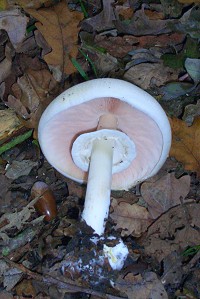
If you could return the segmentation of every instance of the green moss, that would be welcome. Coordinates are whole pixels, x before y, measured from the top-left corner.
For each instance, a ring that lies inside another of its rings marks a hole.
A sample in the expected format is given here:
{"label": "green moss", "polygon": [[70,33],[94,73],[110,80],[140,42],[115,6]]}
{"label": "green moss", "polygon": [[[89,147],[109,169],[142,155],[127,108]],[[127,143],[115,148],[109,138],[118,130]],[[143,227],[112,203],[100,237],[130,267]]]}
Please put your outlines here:
{"label": "green moss", "polygon": [[198,58],[200,57],[200,53],[199,46],[197,40],[195,40],[189,37],[188,36],[185,44],[181,52],[173,54],[164,54],[162,57],[165,66],[167,66],[173,68],[173,69],[182,68],[184,67],[184,63],[186,58]]}

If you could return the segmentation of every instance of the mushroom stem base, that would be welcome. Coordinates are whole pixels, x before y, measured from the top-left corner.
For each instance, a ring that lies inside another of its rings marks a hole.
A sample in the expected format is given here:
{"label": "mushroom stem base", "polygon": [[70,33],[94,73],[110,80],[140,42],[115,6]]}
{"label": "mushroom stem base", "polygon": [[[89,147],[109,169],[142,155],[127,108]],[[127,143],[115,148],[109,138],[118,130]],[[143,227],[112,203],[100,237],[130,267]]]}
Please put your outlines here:
{"label": "mushroom stem base", "polygon": [[84,208],[82,215],[82,219],[84,219],[88,225],[92,227],[97,234],[100,235],[104,233],[105,223],[106,218],[107,220],[109,210],[110,202],[110,195],[112,176],[113,153],[114,141],[105,139],[98,139],[94,141],[92,150],[89,171],[87,187]]}

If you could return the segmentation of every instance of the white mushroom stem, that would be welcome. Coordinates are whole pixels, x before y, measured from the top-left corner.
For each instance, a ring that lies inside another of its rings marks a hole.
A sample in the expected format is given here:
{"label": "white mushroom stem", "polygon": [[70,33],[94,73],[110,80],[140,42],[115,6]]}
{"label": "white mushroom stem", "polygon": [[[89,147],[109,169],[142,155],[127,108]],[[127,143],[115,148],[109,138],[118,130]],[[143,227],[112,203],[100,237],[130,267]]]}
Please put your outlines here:
{"label": "white mushroom stem", "polygon": [[92,227],[97,234],[100,235],[104,233],[104,225],[105,221],[108,216],[109,209],[110,203],[110,196],[112,176],[113,145],[113,140],[95,140],[94,143],[91,155],[91,160],[89,170],[88,180],[85,200],[84,209],[81,217],[85,220],[88,225]]}
{"label": "white mushroom stem", "polygon": [[[82,215],[82,217],[88,225],[92,227],[97,234],[100,235],[104,233],[105,221],[108,217],[110,202],[110,197],[112,177],[113,153],[114,144],[114,140],[110,140],[103,138],[94,141],[92,150],[91,154],[89,170],[87,187],[84,208]],[[114,116],[107,114],[109,115],[104,115],[100,118],[97,130],[106,128],[113,129],[117,129],[117,120]]]}
{"label": "white mushroom stem", "polygon": [[112,179],[112,174],[122,171],[128,167],[136,156],[136,148],[134,142],[124,133],[118,130],[118,119],[113,115],[108,113],[100,117],[98,126],[96,131],[82,134],[77,137],[73,144],[71,153],[74,163],[81,169],[88,172],[88,180],[84,208],[82,216],[86,223],[94,229],[95,233],[100,235],[104,233],[105,221],[108,216],[110,201],[110,195]]}

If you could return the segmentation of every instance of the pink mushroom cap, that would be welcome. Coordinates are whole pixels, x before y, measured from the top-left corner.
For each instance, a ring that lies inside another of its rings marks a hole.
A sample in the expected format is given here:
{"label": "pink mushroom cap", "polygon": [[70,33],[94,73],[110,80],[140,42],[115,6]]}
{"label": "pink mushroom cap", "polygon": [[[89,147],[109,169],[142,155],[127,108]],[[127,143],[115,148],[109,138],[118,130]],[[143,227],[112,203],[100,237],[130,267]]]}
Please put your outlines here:
{"label": "pink mushroom cap", "polygon": [[82,83],[70,88],[57,97],[47,108],[44,112],[40,120],[38,134],[39,132],[39,143],[44,154],[49,163],[58,171],[65,176],[70,178],[80,183],[86,183],[87,179],[88,173],[75,166],[71,153],[72,146],[77,137],[86,132],[92,132],[96,130],[100,116],[108,113],[114,115],[118,121],[118,129],[127,135],[134,142],[136,149],[136,156],[128,167],[124,170],[118,173],[113,174],[112,179],[112,190],[127,190],[157,173],[164,163],[168,155],[171,144],[171,128],[167,117],[164,111],[158,102],[150,95],[138,87],[126,81],[116,79],[104,78],[102,79],[96,79]]}

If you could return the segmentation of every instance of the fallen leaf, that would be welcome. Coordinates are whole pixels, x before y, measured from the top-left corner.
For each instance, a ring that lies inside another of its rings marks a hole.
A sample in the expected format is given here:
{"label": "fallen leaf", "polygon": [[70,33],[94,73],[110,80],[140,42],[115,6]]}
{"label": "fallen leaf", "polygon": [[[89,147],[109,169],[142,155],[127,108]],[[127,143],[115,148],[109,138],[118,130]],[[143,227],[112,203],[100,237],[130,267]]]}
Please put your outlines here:
{"label": "fallen leaf", "polygon": [[139,244],[144,247],[144,253],[152,258],[154,258],[160,262],[172,252],[177,251],[182,251],[189,246],[194,246],[200,244],[200,236],[199,232],[200,226],[200,218],[199,216],[200,204],[195,203],[187,204],[175,207],[171,209],[163,215],[149,227],[148,232],[139,240]]}
{"label": "fallen leaf", "polygon": [[[95,36],[93,43],[96,45],[101,47],[105,49],[112,55],[115,57],[119,57],[121,58],[128,54],[132,55],[131,51],[137,49],[141,50],[140,51],[144,48],[148,49],[153,47],[157,49],[155,50],[159,50],[162,48],[168,48],[172,46],[176,47],[183,42],[184,38],[184,34],[172,33],[174,34],[166,35],[168,34],[164,34],[157,36],[142,36],[140,37],[131,35],[117,36],[111,36],[103,35],[99,34]],[[152,49],[148,50],[151,51],[151,52],[153,56]]]}
{"label": "fallen leaf", "polygon": [[78,27],[79,23],[83,18],[83,14],[78,12],[69,10],[65,1],[61,1],[61,2],[52,7],[48,8],[42,8],[37,10],[31,9],[26,9],[27,12],[37,20],[36,25],[37,29],[41,32],[47,42],[52,49],[50,53],[46,54],[44,58],[46,62],[50,68],[58,68],[62,74],[71,74],[76,71],[70,59],[72,57],[76,58],[78,51],[77,45],[79,28]]}
{"label": "fallen leaf", "polygon": [[29,175],[30,171],[39,164],[37,163],[39,162],[34,162],[30,160],[23,160],[21,161],[13,161],[7,168],[5,176],[10,179],[15,180],[20,177],[22,176]]}
{"label": "fallen leaf", "polygon": [[48,44],[39,30],[35,30],[34,33],[34,37],[37,43],[37,44],[42,50],[41,56],[43,57],[49,53],[51,52],[51,48]]}
{"label": "fallen leaf", "polygon": [[116,5],[115,8],[115,14],[117,14],[119,19],[124,21],[125,20],[130,20],[132,17],[134,13],[133,8],[132,8],[129,6]]}
{"label": "fallen leaf", "polygon": [[7,58],[4,59],[4,60],[0,62],[0,83],[10,74],[12,65],[11,59]]}
{"label": "fallen leaf", "polygon": [[6,30],[10,39],[11,42],[15,48],[16,48],[18,44],[22,42],[25,37],[26,31],[26,27],[28,22],[28,18],[23,14],[22,14],[20,10],[16,8],[16,9],[9,10],[3,11],[0,12],[0,28]]}
{"label": "fallen leaf", "polygon": [[192,126],[188,127],[186,123],[183,121],[179,119],[175,118],[171,118],[170,121],[171,126],[172,130],[172,144],[170,152],[170,156],[175,158],[182,163],[183,163],[185,169],[188,170],[197,172],[197,175],[200,175],[200,121],[200,117],[197,117],[194,121]]}
{"label": "fallen leaf", "polygon": [[171,20],[167,19],[163,20],[153,20],[148,17],[143,9],[139,10],[138,10],[134,13],[130,23],[126,24],[125,24],[121,21],[119,19],[115,21],[116,28],[118,31],[118,33],[129,34],[137,36],[152,35],[157,35],[167,33],[171,33],[173,30],[170,28],[175,21],[176,20]]}
{"label": "fallen leaf", "polygon": [[[39,198],[35,198],[24,207],[21,211],[17,212],[10,213],[6,213],[0,217],[0,225],[1,223],[0,230],[0,238],[1,238],[6,241],[10,240],[9,239],[8,234],[7,236],[6,231],[13,228],[17,228],[19,230],[21,229],[23,225],[27,222],[33,212],[35,212],[35,210],[34,206],[38,199]],[[44,216],[41,217],[44,218]]]}
{"label": "fallen leaf", "polygon": [[187,10],[179,20],[179,22],[175,22],[173,25],[177,31],[185,32],[185,33],[189,34],[192,38],[196,39],[200,38],[200,7],[197,5],[195,5],[190,8],[192,9]]}
{"label": "fallen leaf", "polygon": [[189,192],[190,188],[190,176],[188,175],[184,176],[179,179],[176,179],[174,173],[168,173],[157,180],[148,182],[148,181],[144,182],[141,187],[141,194],[144,199],[148,205],[148,209],[151,215],[154,219],[158,217],[162,214],[167,211],[172,207],[177,206],[175,205],[181,204],[181,198],[184,199]]}
{"label": "fallen leaf", "polygon": [[167,81],[172,80],[176,80],[178,77],[178,71],[176,71],[168,67],[164,67],[163,63],[141,63],[141,64],[131,67],[124,75],[124,79],[146,90],[152,85],[157,87],[162,85],[166,83]]}
{"label": "fallen leaf", "polygon": [[10,136],[13,132],[18,130],[22,126],[18,118],[17,117],[16,113],[11,109],[3,109],[5,110],[0,110],[0,140],[1,140]]}
{"label": "fallen leaf", "polygon": [[146,9],[145,8],[144,12],[147,17],[151,20],[160,20],[165,18],[164,14],[163,12],[159,12]]}
{"label": "fallen leaf", "polygon": [[96,55],[96,59],[94,62],[94,64],[96,68],[97,72],[99,75],[99,77],[107,76],[108,73],[113,71],[114,73],[119,67],[118,62],[116,58],[112,56],[108,53],[104,54],[105,53],[100,53],[96,52],[95,55]]}
{"label": "fallen leaf", "polygon": [[194,89],[194,85],[192,83],[186,82],[171,82],[165,85],[160,88],[160,92],[162,95],[162,99],[163,101],[167,101],[178,98],[179,97],[185,95],[189,93]]}
{"label": "fallen leaf", "polygon": [[200,80],[200,59],[188,58],[185,61],[185,67],[188,73],[195,83],[198,83]]}
{"label": "fallen leaf", "polygon": [[171,53],[171,51],[164,53],[161,58],[164,62],[164,65],[175,69],[183,69],[184,67],[185,61],[188,57],[193,58],[199,58],[200,54],[200,50],[199,48],[198,41],[188,36],[187,37],[185,41],[186,42],[182,42],[182,45],[178,47],[178,45],[173,45],[176,47],[176,51],[173,52],[175,53]]}
{"label": "fallen leaf", "polygon": [[87,19],[82,22],[82,29],[83,29],[89,32],[93,31],[93,32],[97,31],[98,32],[107,30],[111,29],[115,27],[113,21],[116,19],[115,16],[112,4],[116,1],[112,0],[103,0],[103,8],[101,12],[95,16]]}
{"label": "fallen leaf", "polygon": [[147,49],[136,49],[138,50],[133,50],[127,54],[131,55],[131,61],[130,61],[126,64],[125,69],[126,70],[130,69],[132,67],[142,63],[159,63],[160,61],[160,59],[156,57],[157,56],[153,54],[152,51],[151,51]]}
{"label": "fallen leaf", "polygon": [[54,230],[53,235],[53,236],[58,237],[64,237],[62,236],[72,237],[77,234],[77,229],[78,231],[77,224],[78,226],[78,221],[74,219],[65,219],[61,222],[60,226],[62,226]]}
{"label": "fallen leaf", "polygon": [[137,36],[138,46],[139,48],[143,48],[160,47],[165,48],[171,46],[177,47],[180,44],[182,44],[185,38],[185,35],[181,33],[178,33],[174,32],[170,34],[162,34],[158,36],[149,35],[147,36]]}
{"label": "fallen leaf", "polygon": [[10,208],[11,202],[11,192],[9,191],[10,189],[12,180],[9,180],[9,179],[4,176],[6,175],[0,174],[0,199],[1,213],[5,213]]}
{"label": "fallen leaf", "polygon": [[98,46],[103,48],[111,55],[115,57],[123,58],[129,52],[134,48],[138,41],[136,37],[126,35],[122,37],[120,36],[115,37],[109,36],[96,35],[94,41],[94,43]]}
{"label": "fallen leaf", "polygon": [[16,268],[12,268],[8,270],[3,273],[4,281],[3,279],[3,284],[4,288],[8,291],[11,291],[18,282],[20,281],[23,276],[23,272],[20,270]]}
{"label": "fallen leaf", "polygon": [[47,7],[52,6],[55,2],[52,0],[17,0],[14,2],[20,6],[20,7],[25,8],[32,8],[37,9],[41,7]]}
{"label": "fallen leaf", "polygon": [[119,277],[116,281],[114,285],[115,288],[121,292],[125,293],[128,297],[128,299],[152,299],[150,298],[157,299],[168,299],[168,296],[163,285],[154,272],[147,272],[142,275],[137,275],[129,274],[124,277],[126,278],[123,278]]}
{"label": "fallen leaf", "polygon": [[12,62],[15,52],[13,47],[11,43],[10,42],[8,35],[5,30],[0,30],[0,83],[3,82],[10,73],[11,72]]}
{"label": "fallen leaf", "polygon": [[113,198],[111,202],[111,207],[115,210],[110,215],[110,216],[114,221],[116,223],[115,230],[119,229],[123,229],[121,235],[123,236],[132,234],[135,237],[139,237],[144,232],[145,232],[152,221],[151,217],[148,211],[143,207],[136,204],[131,204],[122,201],[120,202]]}
{"label": "fallen leaf", "polygon": [[162,10],[165,16],[168,17],[170,16],[170,18],[177,18],[181,16],[182,15],[183,5],[182,5],[176,0],[161,0]]}
{"label": "fallen leaf", "polygon": [[182,119],[186,122],[188,126],[191,126],[193,123],[195,117],[200,116],[200,100],[198,100],[196,104],[190,104],[185,107],[184,113]]}
{"label": "fallen leaf", "polygon": [[12,294],[7,292],[8,291],[0,291],[0,298],[3,299],[13,299],[13,298]]}
{"label": "fallen leaf", "polygon": [[161,280],[164,285],[168,285],[170,284],[174,286],[179,286],[182,280],[184,273],[183,265],[182,263],[183,257],[181,254],[174,251],[165,258],[164,257],[163,264],[163,270],[164,270],[162,275]]}
{"label": "fallen leaf", "polygon": [[37,128],[38,122],[42,113],[44,110],[56,95],[58,91],[58,87],[57,83],[48,69],[43,69],[37,70],[29,69],[25,71],[24,75],[18,78],[17,83],[12,84],[12,89],[13,95],[9,95],[6,103],[10,108],[14,109],[19,116],[24,120],[23,124],[30,128]]}
{"label": "fallen leaf", "polygon": [[25,297],[30,297],[35,298],[37,293],[36,292],[36,291],[33,285],[31,280],[24,279],[16,286],[16,290],[17,296],[22,297],[20,296]]}

